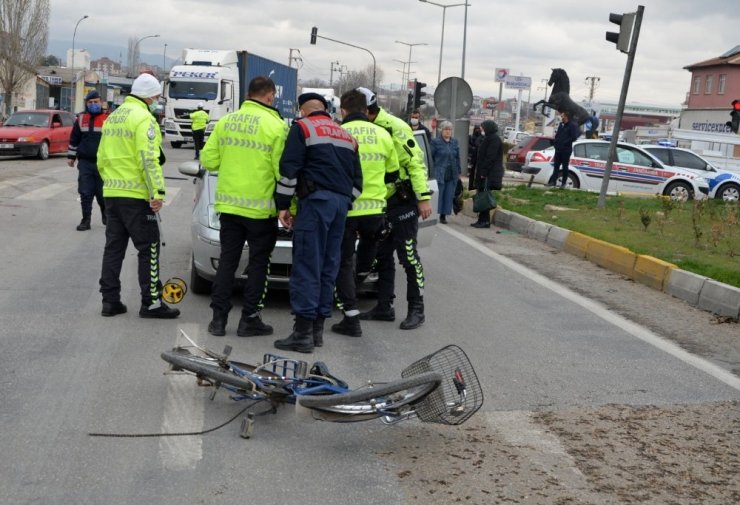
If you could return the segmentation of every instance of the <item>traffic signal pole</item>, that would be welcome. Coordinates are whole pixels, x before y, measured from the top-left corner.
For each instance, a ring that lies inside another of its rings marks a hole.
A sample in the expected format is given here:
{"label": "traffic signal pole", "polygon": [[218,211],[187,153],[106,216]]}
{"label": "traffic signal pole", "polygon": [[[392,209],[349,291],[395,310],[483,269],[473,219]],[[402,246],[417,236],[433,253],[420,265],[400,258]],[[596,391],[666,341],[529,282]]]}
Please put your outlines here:
{"label": "traffic signal pole", "polygon": [[[639,5],[637,10],[631,35],[630,44],[620,96],[616,114],[613,132],[608,152],[608,156],[599,196],[597,203],[597,208],[605,208],[607,190],[614,160],[616,156],[616,148],[618,140],[620,128],[632,71],[641,24],[644,10],[644,6]],[[609,34],[607,34],[607,40],[609,40]]]}

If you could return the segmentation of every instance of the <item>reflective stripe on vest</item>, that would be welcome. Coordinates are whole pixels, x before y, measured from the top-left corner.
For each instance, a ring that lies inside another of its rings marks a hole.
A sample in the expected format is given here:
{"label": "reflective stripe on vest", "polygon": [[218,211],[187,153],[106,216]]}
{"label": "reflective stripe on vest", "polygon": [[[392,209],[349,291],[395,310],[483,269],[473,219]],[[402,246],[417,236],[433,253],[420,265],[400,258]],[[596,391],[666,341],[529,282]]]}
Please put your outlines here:
{"label": "reflective stripe on vest", "polygon": [[353,137],[345,130],[336,124],[332,119],[321,117],[315,119],[308,117],[298,121],[304,134],[306,147],[321,144],[330,144],[337,147],[349,149],[355,151],[356,147],[356,143]]}
{"label": "reflective stripe on vest", "polygon": [[215,197],[215,202],[247,209],[272,210],[276,209],[276,205],[274,199],[267,200],[261,199],[253,199],[239,198],[220,192],[216,192]]}

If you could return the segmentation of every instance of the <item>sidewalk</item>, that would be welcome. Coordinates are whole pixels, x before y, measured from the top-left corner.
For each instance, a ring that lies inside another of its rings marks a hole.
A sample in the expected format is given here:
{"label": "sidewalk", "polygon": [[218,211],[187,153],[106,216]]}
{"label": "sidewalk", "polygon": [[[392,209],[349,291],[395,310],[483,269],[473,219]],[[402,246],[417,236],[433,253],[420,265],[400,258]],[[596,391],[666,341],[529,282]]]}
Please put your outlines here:
{"label": "sidewalk", "polygon": [[[720,316],[740,320],[740,289],[681,269],[675,265],[651,256],[637,254],[628,249],[547,223],[535,220],[498,207],[492,214],[492,224],[499,227],[509,229],[529,238],[543,242],[556,249],[590,261],[599,266],[685,301],[691,305]],[[462,215],[477,219],[477,214],[472,211],[472,199],[464,200]],[[508,171],[504,183],[519,183],[527,181],[510,176]],[[467,188],[467,178],[463,177],[463,185]]]}

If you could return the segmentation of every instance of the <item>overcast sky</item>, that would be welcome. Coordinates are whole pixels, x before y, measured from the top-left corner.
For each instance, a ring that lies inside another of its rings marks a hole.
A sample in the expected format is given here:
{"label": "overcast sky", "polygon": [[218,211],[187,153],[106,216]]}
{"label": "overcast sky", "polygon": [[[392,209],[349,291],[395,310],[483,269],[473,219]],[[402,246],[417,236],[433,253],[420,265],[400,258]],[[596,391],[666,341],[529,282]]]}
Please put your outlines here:
{"label": "overcast sky", "polygon": [[[318,34],[371,50],[384,74],[383,83],[402,83],[402,62],[409,61],[409,46],[394,42],[425,43],[411,48],[411,77],[435,86],[437,81],[443,10],[446,14],[442,77],[461,76],[465,6],[444,9],[416,0],[374,0],[370,1],[318,0],[128,0],[114,3],[86,0],[51,0],[50,40],[71,40],[76,21],[86,14],[90,17],[79,24],[74,47],[84,48],[86,44],[104,43],[122,47],[125,62],[128,38],[157,34],[162,36],[142,41],[141,54],[163,54],[166,42],[168,58],[180,56],[183,48],[242,49],[287,64],[291,48],[300,50],[302,61],[298,79],[320,78],[328,81],[332,60],[358,71],[373,63],[368,52],[320,39],[316,45],[309,45],[311,26],[318,26]],[[605,31],[618,31],[618,26],[608,22],[609,12],[635,12],[639,2],[631,0],[469,0],[465,76],[476,96],[498,96],[498,85],[494,80],[495,68],[508,68],[512,74],[532,77],[531,100],[545,95],[542,80],[548,78],[552,67],[564,68],[570,77],[572,98],[579,100],[588,97],[587,76],[600,77],[594,100],[617,101],[627,58],[605,39]],[[627,101],[677,106],[684,100],[690,84],[690,73],[682,67],[720,55],[740,43],[740,6],[738,0],[644,0],[645,12]],[[465,0],[433,0],[439,4],[451,5]],[[515,96],[516,91],[504,89],[503,96]]]}

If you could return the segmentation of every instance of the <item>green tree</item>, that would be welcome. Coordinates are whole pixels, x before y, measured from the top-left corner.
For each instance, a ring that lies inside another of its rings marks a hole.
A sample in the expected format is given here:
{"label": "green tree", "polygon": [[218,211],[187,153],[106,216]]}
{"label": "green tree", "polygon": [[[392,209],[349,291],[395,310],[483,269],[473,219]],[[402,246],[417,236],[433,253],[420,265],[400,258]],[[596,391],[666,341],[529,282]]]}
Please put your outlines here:
{"label": "green tree", "polygon": [[12,111],[12,97],[30,77],[36,74],[35,66],[44,55],[47,47],[48,33],[48,25],[50,14],[49,0],[0,0],[0,89],[3,94],[7,115]]}
{"label": "green tree", "polygon": [[52,55],[48,55],[43,57],[42,57],[39,62],[40,67],[41,66],[60,66],[61,62],[60,61],[56,56]]}

